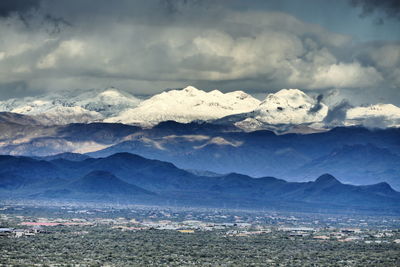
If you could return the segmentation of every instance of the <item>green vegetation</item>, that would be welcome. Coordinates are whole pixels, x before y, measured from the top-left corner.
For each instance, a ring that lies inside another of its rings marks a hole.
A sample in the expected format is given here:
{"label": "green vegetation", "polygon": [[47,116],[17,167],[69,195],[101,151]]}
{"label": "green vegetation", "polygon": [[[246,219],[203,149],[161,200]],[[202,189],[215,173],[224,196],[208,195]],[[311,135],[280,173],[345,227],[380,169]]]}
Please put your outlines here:
{"label": "green vegetation", "polygon": [[[94,206],[48,206],[15,204],[0,206],[0,260],[0,266],[201,266],[386,266],[400,266],[400,217],[365,216],[349,216],[329,214],[285,213],[231,210],[167,208],[139,206],[104,207]],[[181,233],[182,228],[188,231]]]}
{"label": "green vegetation", "polygon": [[147,230],[134,232],[111,229],[107,226],[79,227],[52,227],[49,233],[28,237],[20,238],[0,237],[1,262],[5,265],[31,266],[36,263],[43,266],[57,264],[64,266],[79,264],[86,266],[101,266],[105,265],[118,266],[175,266],[182,265],[189,266],[193,265],[202,266],[345,266],[400,266],[400,245],[391,243],[381,244],[369,244],[349,242],[340,242],[332,240],[324,241],[314,240],[310,237],[289,237],[284,233],[276,232],[248,237],[236,237],[226,236],[224,231],[198,232],[191,234],[180,233],[176,231]]}

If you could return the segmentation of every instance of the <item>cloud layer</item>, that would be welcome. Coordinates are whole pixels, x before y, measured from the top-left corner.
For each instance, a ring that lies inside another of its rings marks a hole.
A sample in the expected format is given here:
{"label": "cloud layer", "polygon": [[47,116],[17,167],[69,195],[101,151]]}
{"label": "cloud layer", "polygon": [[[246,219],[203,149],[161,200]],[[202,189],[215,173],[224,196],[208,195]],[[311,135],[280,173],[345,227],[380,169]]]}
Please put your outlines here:
{"label": "cloud layer", "polygon": [[398,92],[400,85],[400,42],[357,43],[352,37],[332,32],[317,25],[306,23],[289,14],[263,10],[236,10],[224,5],[224,0],[217,4],[212,1],[119,1],[113,5],[104,0],[67,1],[66,2],[44,1],[26,1],[24,5],[11,5],[0,8],[0,31],[2,38],[0,44],[0,93],[4,99],[13,95],[33,94],[38,90],[62,90],[72,88],[102,88],[112,85],[124,88],[139,94],[150,94],[169,87],[182,87],[190,83],[204,88],[245,89],[262,92],[284,88],[295,88],[325,90],[336,88],[348,90],[366,90],[392,93]]}

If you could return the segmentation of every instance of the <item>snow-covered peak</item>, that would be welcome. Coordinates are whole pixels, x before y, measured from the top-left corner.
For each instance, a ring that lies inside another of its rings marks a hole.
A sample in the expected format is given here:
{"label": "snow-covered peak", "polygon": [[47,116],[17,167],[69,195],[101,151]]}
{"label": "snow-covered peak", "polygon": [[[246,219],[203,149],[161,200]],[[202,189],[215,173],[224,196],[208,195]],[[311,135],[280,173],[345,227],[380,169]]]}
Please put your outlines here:
{"label": "snow-covered peak", "polygon": [[300,97],[305,98],[309,97],[302,91],[298,89],[282,89],[277,92],[273,94],[269,94],[276,97],[293,98],[297,98]]}
{"label": "snow-covered peak", "polygon": [[127,93],[120,91],[115,88],[109,88],[105,90],[98,92],[94,91],[79,95],[76,97],[72,98],[72,100],[76,105],[84,108],[90,111],[95,111],[101,113],[103,116],[105,118],[116,115],[126,109],[136,107],[140,103],[139,99]]}
{"label": "snow-covered peak", "polygon": [[118,102],[135,102],[135,104],[139,104],[140,100],[132,95],[128,93],[121,91],[116,88],[112,87],[111,87],[97,93],[96,91],[91,94],[93,94],[95,98],[102,99],[100,100],[111,102],[109,101]]}
{"label": "snow-covered peak", "polygon": [[129,94],[114,88],[108,88],[104,90],[90,90],[86,91],[78,90],[51,93],[34,97],[29,97],[18,99],[12,99],[4,101],[0,101],[0,111],[6,111],[23,114],[31,115],[38,119],[42,119],[42,122],[46,124],[63,124],[77,122],[89,122],[102,120],[107,117],[114,116],[126,109],[136,107],[140,102],[140,100]]}
{"label": "snow-covered peak", "polygon": [[300,90],[296,89],[282,89],[276,93],[267,95],[266,99],[261,103],[257,109],[255,109],[256,119],[264,123],[273,124],[297,124],[319,122],[323,120],[327,114],[328,108],[325,104],[309,96]]}
{"label": "snow-covered peak", "polygon": [[188,86],[183,89],[181,90],[176,90],[174,91],[179,91],[186,92],[193,95],[200,94],[204,92],[204,91],[198,89],[192,86]]}
{"label": "snow-covered peak", "polygon": [[390,104],[383,104],[378,104],[372,105],[365,107],[356,107],[348,110],[347,113],[347,118],[350,119],[354,119],[368,117],[382,117],[400,118],[400,108],[394,105]]}
{"label": "snow-covered peak", "polygon": [[364,107],[357,107],[347,110],[346,117],[346,125],[363,125],[369,127],[385,128],[386,127],[400,127],[400,107],[390,104],[383,104],[379,103],[381,104],[377,104]]}
{"label": "snow-covered peak", "polygon": [[300,90],[296,89],[284,89],[272,94],[268,94],[266,98],[260,105],[260,111],[264,108],[269,108],[274,107],[275,108],[281,107],[304,108],[303,104],[304,105],[311,105],[315,104],[315,100]]}
{"label": "snow-covered peak", "polygon": [[[226,95],[234,97],[237,99],[243,100],[248,99],[254,99],[254,97],[242,91],[238,90],[239,91],[235,91],[226,93]],[[259,103],[261,102],[259,101],[258,101]]]}
{"label": "snow-covered peak", "polygon": [[132,124],[138,124],[153,125],[162,121],[171,120],[184,123],[196,120],[211,120],[234,114],[249,112],[253,110],[259,105],[260,101],[241,91],[239,92],[223,93],[217,90],[207,92],[198,89],[192,86],[189,86],[183,89],[166,91],[156,95],[147,100],[143,101],[137,108],[127,110],[123,112],[118,116],[105,120],[111,122],[120,122]]}
{"label": "snow-covered peak", "polygon": [[174,90],[165,91],[159,94],[154,95],[154,96],[147,100],[146,101],[150,100],[154,101],[155,100],[168,100],[172,98],[177,98],[178,101],[183,99],[190,98],[194,99],[197,98],[204,98],[208,93],[202,90],[200,90],[192,86],[189,86],[179,90],[176,89]]}
{"label": "snow-covered peak", "polygon": [[121,92],[117,89],[113,87],[111,87],[104,90],[104,91],[99,94],[99,96],[104,97],[114,98],[118,98],[123,96]]}

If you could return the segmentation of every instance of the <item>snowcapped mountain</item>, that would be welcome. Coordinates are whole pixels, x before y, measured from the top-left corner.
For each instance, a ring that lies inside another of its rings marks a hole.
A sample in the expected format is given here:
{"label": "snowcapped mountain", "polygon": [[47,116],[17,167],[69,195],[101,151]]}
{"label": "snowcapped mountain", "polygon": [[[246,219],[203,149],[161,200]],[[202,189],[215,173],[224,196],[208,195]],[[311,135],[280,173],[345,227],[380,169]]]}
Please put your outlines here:
{"label": "snowcapped mountain", "polygon": [[119,114],[124,109],[136,107],[141,101],[128,93],[124,93],[114,88],[109,88],[105,90],[93,90],[82,92],[77,90],[64,93],[56,93],[33,97],[28,97],[20,99],[12,99],[0,102],[0,111],[4,111],[28,115],[44,124],[62,124],[75,123],[79,122],[84,123],[103,120],[105,118]]}
{"label": "snowcapped mountain", "polygon": [[105,118],[115,116],[125,109],[132,108],[138,106],[141,100],[135,97],[130,94],[120,91],[114,88],[109,88],[105,90],[100,92],[90,92],[82,94],[72,99],[76,106],[79,106],[87,110],[97,112],[101,114]]}
{"label": "snowcapped mountain", "polygon": [[[200,120],[223,124],[233,125],[246,131],[266,129],[281,133],[296,132],[309,133],[328,129],[334,127],[324,121],[329,111],[328,106],[321,102],[322,98],[310,96],[298,89],[283,89],[275,93],[268,94],[263,102],[242,91],[223,93],[217,90],[207,92],[189,86],[183,89],[166,91],[155,95],[143,101],[130,94],[114,88],[99,90],[95,89],[86,91],[77,90],[32,97],[0,101],[0,111],[29,115],[32,120],[48,125],[95,122],[100,121],[139,125],[149,127],[168,120],[184,123]],[[358,125],[375,128],[400,127],[400,108],[391,104],[375,104],[375,105],[356,107],[347,110],[346,117],[341,119],[336,126],[351,126]]]}
{"label": "snowcapped mountain", "polygon": [[173,90],[164,92],[156,95],[147,100],[143,101],[138,107],[124,111],[117,116],[104,120],[107,122],[120,122],[130,124],[138,124],[151,126],[163,121],[172,120],[179,122],[185,123],[197,120],[212,120],[224,117],[229,115],[249,112],[255,109],[260,103],[260,101],[247,94],[242,91],[236,91],[227,93],[223,93],[217,90],[206,92],[189,86],[181,90]]}
{"label": "snowcapped mountain", "polygon": [[327,106],[319,101],[307,95],[303,92],[297,89],[282,89],[276,93],[268,95],[255,111],[255,119],[264,123],[273,124],[298,124],[318,122],[322,121],[327,114],[328,110]]}
{"label": "snowcapped mountain", "polygon": [[278,125],[280,128],[283,125],[298,125],[303,124],[322,123],[328,112],[328,107],[318,99],[314,99],[298,89],[282,89],[276,93],[270,94],[252,112],[229,117],[224,119],[233,123],[238,127],[247,131],[250,131],[260,129],[273,129],[271,126]]}
{"label": "snowcapped mountain", "polygon": [[[320,101],[309,96],[297,89],[282,89],[276,93],[268,95],[264,101],[252,112],[247,114],[242,114],[233,118],[228,119],[238,127],[247,131],[252,131],[260,129],[267,129],[280,132],[290,132],[292,128],[301,125],[311,127],[305,130],[313,132],[331,128],[334,126],[326,124],[325,119],[329,111],[329,107]],[[391,104],[377,104],[369,106],[349,108],[346,112],[346,116],[335,126],[362,126],[372,128],[400,127],[400,108]]]}
{"label": "snowcapped mountain", "polygon": [[347,110],[346,116],[346,120],[345,125],[349,126],[352,125],[363,125],[369,127],[383,128],[390,127],[400,127],[400,108],[394,105],[390,104],[377,104],[364,107],[357,107]]}

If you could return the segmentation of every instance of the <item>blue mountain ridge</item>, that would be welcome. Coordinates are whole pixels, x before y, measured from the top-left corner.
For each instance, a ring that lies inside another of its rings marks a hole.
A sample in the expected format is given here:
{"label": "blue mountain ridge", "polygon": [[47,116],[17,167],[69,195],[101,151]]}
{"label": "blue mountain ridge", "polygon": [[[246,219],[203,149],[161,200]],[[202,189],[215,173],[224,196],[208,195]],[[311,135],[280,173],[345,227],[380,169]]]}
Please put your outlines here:
{"label": "blue mountain ridge", "polygon": [[313,182],[290,182],[272,177],[255,178],[245,175],[234,173],[212,177],[200,176],[178,168],[173,164],[157,160],[153,160],[129,153],[119,153],[103,158],[89,158],[78,161],[72,161],[60,158],[47,161],[26,157],[0,156],[0,199],[9,199],[12,195],[13,199],[42,199],[108,201],[125,201],[129,203],[140,203],[163,204],[172,202],[184,205],[223,206],[284,209],[315,208],[326,210],[338,210],[367,211],[378,210],[397,213],[400,209],[398,204],[400,200],[400,193],[392,189],[390,185],[385,183],[363,186],[344,184],[329,174],[321,175]]}

